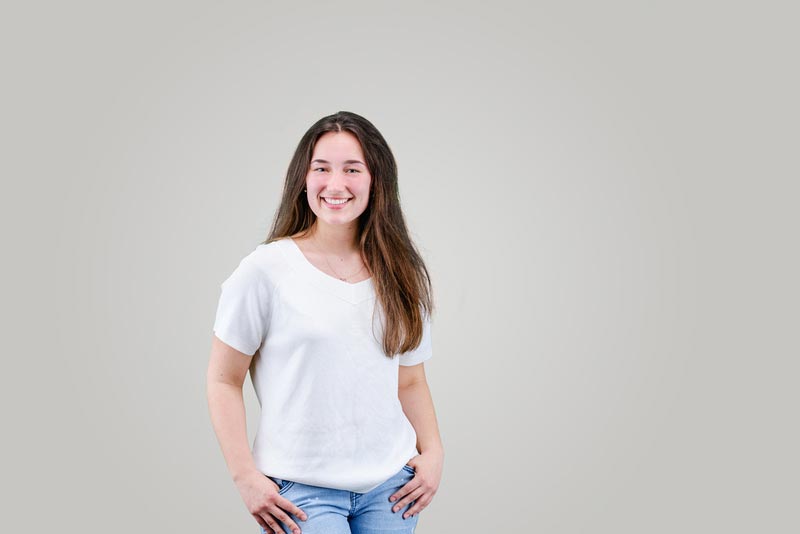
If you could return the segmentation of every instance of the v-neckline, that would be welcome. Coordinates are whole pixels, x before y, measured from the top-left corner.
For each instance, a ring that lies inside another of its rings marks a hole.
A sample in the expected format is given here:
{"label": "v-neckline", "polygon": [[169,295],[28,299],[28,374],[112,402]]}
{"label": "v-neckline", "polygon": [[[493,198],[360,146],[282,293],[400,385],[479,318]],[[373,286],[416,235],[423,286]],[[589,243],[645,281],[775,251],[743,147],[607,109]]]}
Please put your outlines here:
{"label": "v-neckline", "polygon": [[287,237],[278,241],[284,244],[283,248],[294,265],[298,267],[303,275],[312,281],[319,287],[326,289],[347,301],[356,304],[374,296],[373,287],[373,277],[354,283],[351,283],[341,280],[322,271],[310,262],[293,238]]}

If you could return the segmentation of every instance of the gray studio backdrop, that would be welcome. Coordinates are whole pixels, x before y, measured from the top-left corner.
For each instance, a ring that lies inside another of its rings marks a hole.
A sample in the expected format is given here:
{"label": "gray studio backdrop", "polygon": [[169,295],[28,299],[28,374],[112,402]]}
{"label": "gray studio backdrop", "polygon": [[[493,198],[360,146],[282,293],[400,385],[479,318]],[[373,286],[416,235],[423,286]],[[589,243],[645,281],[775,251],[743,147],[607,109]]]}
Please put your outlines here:
{"label": "gray studio backdrop", "polygon": [[[343,109],[365,115],[383,132],[398,159],[402,202],[412,232],[432,272],[437,306],[433,329],[434,357],[426,365],[446,452],[443,480],[433,503],[420,514],[419,534],[482,532],[611,533],[798,532],[798,474],[798,263],[798,94],[796,17],[785,3],[725,2],[230,2],[162,1],[20,3],[2,8],[3,258],[3,532],[118,532],[259,533],[228,475],[206,411],[205,378],[219,285],[266,234],[279,199],[284,173],[301,134],[318,118]],[[254,435],[259,407],[248,379],[245,390],[250,438]]]}

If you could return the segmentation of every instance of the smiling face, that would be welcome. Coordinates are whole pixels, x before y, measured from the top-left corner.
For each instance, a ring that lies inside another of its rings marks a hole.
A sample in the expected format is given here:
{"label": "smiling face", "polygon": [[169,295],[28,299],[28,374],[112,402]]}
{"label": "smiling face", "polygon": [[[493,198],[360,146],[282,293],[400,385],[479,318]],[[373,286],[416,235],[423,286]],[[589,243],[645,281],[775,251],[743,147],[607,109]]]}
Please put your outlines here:
{"label": "smiling face", "polygon": [[366,210],[369,200],[371,176],[368,170],[361,146],[357,138],[348,131],[328,132],[319,137],[315,146],[306,178],[307,199],[310,207],[320,222],[332,225],[339,225],[353,222]]}

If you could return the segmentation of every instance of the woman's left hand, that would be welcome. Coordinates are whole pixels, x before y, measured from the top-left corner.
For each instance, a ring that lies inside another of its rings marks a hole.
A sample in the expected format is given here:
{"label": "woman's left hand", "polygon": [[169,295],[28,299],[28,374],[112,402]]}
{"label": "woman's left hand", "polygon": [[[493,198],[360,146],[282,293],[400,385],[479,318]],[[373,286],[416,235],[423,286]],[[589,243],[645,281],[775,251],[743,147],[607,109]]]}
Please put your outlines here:
{"label": "woman's left hand", "polygon": [[436,452],[428,451],[413,457],[407,464],[415,469],[414,478],[389,497],[393,504],[392,511],[396,512],[403,509],[409,502],[416,501],[414,505],[402,515],[404,519],[415,515],[428,506],[439,487],[443,465],[444,452]]}

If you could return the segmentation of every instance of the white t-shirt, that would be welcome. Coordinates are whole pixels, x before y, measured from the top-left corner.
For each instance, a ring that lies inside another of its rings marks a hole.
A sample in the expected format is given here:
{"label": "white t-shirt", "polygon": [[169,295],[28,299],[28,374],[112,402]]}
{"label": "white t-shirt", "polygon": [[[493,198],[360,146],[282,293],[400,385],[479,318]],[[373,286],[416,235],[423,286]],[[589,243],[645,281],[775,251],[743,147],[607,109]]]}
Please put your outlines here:
{"label": "white t-shirt", "polygon": [[365,493],[382,484],[417,454],[415,430],[403,411],[398,396],[398,365],[415,365],[432,357],[430,318],[426,315],[422,342],[416,349],[389,359],[381,349],[383,326],[372,278],[352,284],[333,277],[313,266],[290,237],[257,246],[222,284],[213,330],[218,339],[247,355],[255,355],[249,370],[262,411],[252,451],[256,465],[263,474],[306,484]]}

